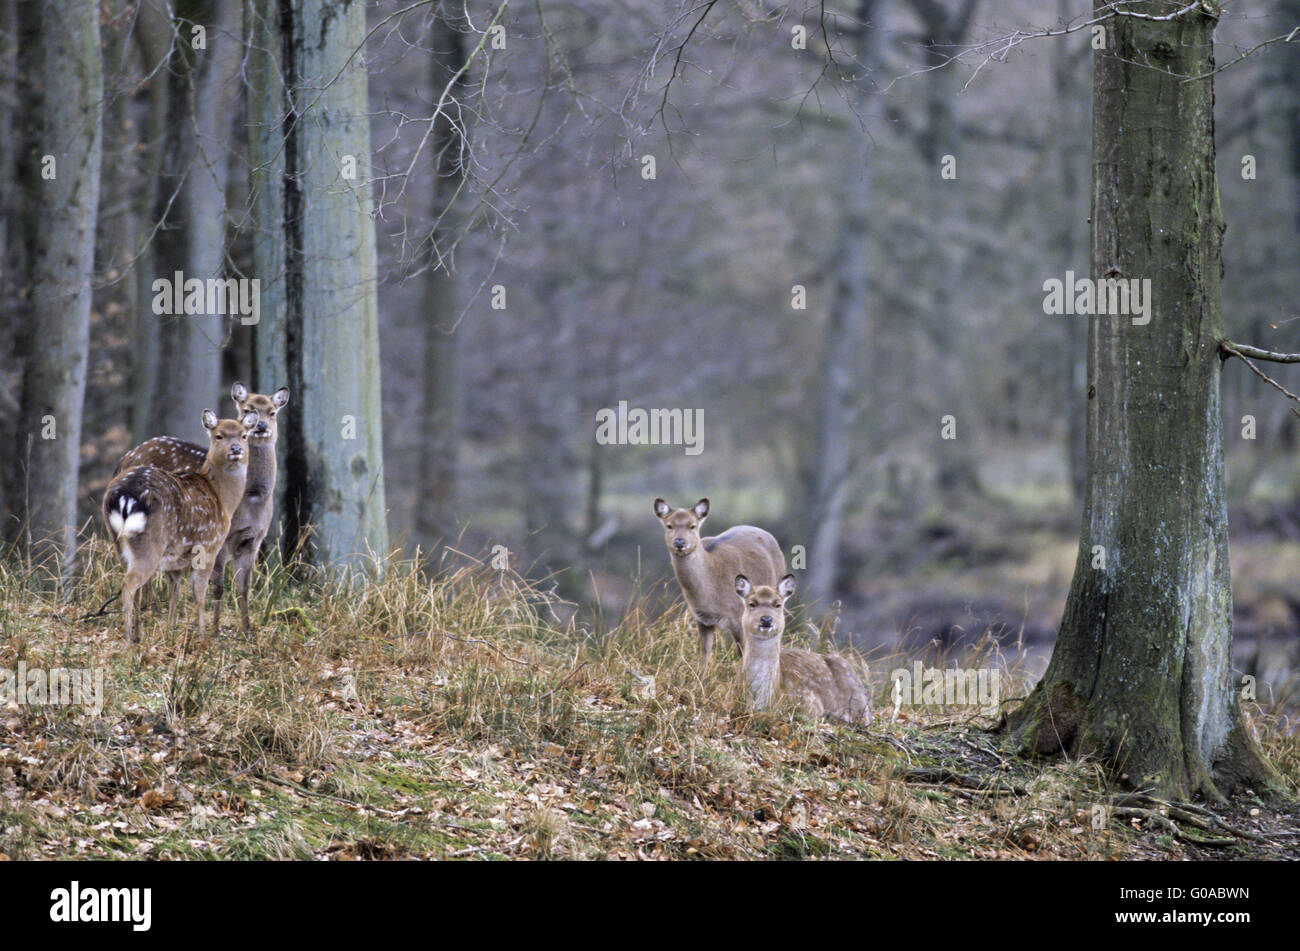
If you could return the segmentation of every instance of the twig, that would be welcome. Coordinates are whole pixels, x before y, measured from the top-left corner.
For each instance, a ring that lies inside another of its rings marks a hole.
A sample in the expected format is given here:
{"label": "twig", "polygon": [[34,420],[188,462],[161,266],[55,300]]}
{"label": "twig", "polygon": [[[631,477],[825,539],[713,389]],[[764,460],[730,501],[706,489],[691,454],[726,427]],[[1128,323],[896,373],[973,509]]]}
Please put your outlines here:
{"label": "twig", "polygon": [[[1271,386],[1293,401],[1300,403],[1300,397],[1288,390],[1259,369],[1246,355],[1243,350],[1254,351],[1254,355],[1269,354],[1261,359],[1270,359],[1276,362],[1300,362],[1300,354],[1273,354],[1267,351],[1260,351],[1255,348],[1242,348],[1228,341],[1221,341],[1220,346],[1221,352],[1236,356],[1244,362],[1250,370]],[[1296,357],[1294,361],[1287,359],[1276,359]]]}
{"label": "twig", "polygon": [[122,596],[120,591],[108,599],[103,603],[97,611],[86,614],[81,619],[81,623],[104,615],[108,606]]}
{"label": "twig", "polygon": [[1287,353],[1267,350],[1231,341],[1223,340],[1220,345],[1221,349],[1235,355],[1282,363],[1300,363],[1300,353]]}
{"label": "twig", "polygon": [[489,642],[481,639],[466,638],[439,631],[440,632],[432,632],[439,636],[451,639],[459,642],[476,644],[487,647],[509,661],[533,669],[539,669],[537,665],[511,657]]}
{"label": "twig", "polygon": [[1027,795],[1025,788],[1014,784],[1003,783],[998,779],[987,781],[980,778],[958,773],[943,767],[935,768],[915,768],[902,771],[904,781],[958,786],[964,788],[991,791],[991,792],[1006,791],[1019,795]]}

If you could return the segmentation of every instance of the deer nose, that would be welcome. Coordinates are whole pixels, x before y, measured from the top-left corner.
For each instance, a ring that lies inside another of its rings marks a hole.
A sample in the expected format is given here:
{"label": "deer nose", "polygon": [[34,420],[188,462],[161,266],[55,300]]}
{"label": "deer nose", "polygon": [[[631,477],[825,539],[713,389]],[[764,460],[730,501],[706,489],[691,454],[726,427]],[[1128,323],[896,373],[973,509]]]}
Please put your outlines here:
{"label": "deer nose", "polygon": [[256,427],[256,431],[260,433],[264,433],[269,429],[265,421],[259,421]]}
{"label": "deer nose", "polygon": [[759,622],[760,627],[768,628],[772,626],[773,620],[770,615],[765,615],[760,617]]}
{"label": "deer nose", "polygon": [[680,550],[685,548],[686,542],[684,538],[675,538],[673,542],[674,547]]}

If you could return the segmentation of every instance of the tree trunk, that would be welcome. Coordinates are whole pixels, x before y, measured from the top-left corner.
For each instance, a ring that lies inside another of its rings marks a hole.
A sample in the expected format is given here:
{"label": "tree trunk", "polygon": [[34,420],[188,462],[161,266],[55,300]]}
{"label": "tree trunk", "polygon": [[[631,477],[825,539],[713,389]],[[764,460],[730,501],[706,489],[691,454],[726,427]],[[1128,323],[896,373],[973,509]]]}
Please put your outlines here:
{"label": "tree trunk", "polygon": [[[167,81],[167,112],[161,172],[155,187],[154,216],[163,225],[152,241],[152,268],[154,278],[174,279],[175,273],[205,281],[223,276],[225,253],[225,196],[229,158],[226,143],[231,124],[242,52],[239,30],[240,9],[238,0],[178,0],[175,6],[175,31]],[[158,374],[150,427],[152,433],[197,438],[203,409],[218,408],[221,416],[232,410],[221,399],[221,354],[229,327],[229,316],[191,315],[156,316],[152,330],[159,335]],[[194,49],[195,25],[206,29],[206,49]]]}
{"label": "tree trunk", "polygon": [[[291,190],[296,202],[297,189],[285,181],[286,153],[293,144],[289,136],[294,118],[287,70],[293,63],[285,48],[292,40],[292,33],[281,31],[281,4],[267,0],[247,1],[244,10],[244,28],[246,40],[247,114],[250,174],[249,189],[253,224],[251,239],[252,261],[251,277],[260,281],[260,321],[253,326],[254,392],[269,393],[289,383],[288,348],[288,284],[286,246],[286,222],[297,217],[297,205],[291,217],[286,203]],[[288,538],[280,531],[286,517],[288,434],[291,425],[300,425],[300,394],[295,394],[282,415],[279,442],[280,474],[275,487],[275,517],[268,534],[268,553],[272,548],[288,553]],[[297,298],[294,309],[300,312],[302,302]]]}
{"label": "tree trunk", "polygon": [[377,263],[369,179],[370,137],[364,50],[366,31],[365,6],[340,0],[258,0],[250,6],[251,30],[259,50],[251,71],[250,116],[253,151],[253,188],[258,237],[254,241],[255,274],[272,285],[257,333],[259,386],[286,378],[294,395],[280,435],[284,461],[284,545],[291,551],[302,541],[304,556],[318,565],[365,567],[370,552],[382,559],[388,552],[384,482],[376,285]]}
{"label": "tree trunk", "polygon": [[[1088,347],[1087,469],[1082,534],[1075,574],[1054,653],[1045,676],[1009,723],[1026,751],[1100,756],[1122,785],[1181,799],[1197,794],[1218,799],[1246,786],[1267,787],[1272,775],[1243,726],[1230,668],[1232,610],[1219,400],[1222,324],[1219,292],[1223,229],[1215,172],[1213,79],[1182,80],[1212,71],[1215,19],[1198,8],[1165,22],[1118,16],[1107,20],[1107,49],[1094,53],[1093,126],[1092,274],[1095,278],[1151,279],[1150,323],[1137,326],[1129,316],[1091,316]],[[1144,15],[1169,15],[1182,4],[1152,0],[1125,8]]]}
{"label": "tree trunk", "polygon": [[[93,261],[101,159],[102,77],[98,5],[85,0],[68,5],[47,2],[20,5],[19,18],[39,17],[39,29],[24,32],[26,66],[39,80],[40,101],[23,103],[41,119],[36,141],[22,143],[30,151],[26,194],[34,212],[24,216],[31,255],[28,274],[29,295],[19,351],[25,356],[19,425],[13,454],[26,522],[22,536],[37,560],[58,559],[48,564],[65,577],[74,557],[82,415],[86,381]],[[55,160],[54,176],[47,179],[40,174],[46,154]]]}
{"label": "tree trunk", "polygon": [[[425,330],[424,417],[421,450],[421,501],[416,514],[420,533],[437,546],[456,539],[460,520],[456,504],[456,486],[460,432],[460,355],[462,334],[459,324],[459,304],[450,249],[464,227],[464,200],[466,144],[462,134],[468,117],[461,101],[467,87],[462,74],[449,91],[442,113],[435,120],[432,141],[435,173],[432,245],[433,262],[428,273],[428,320]],[[443,8],[434,16],[432,31],[432,91],[437,98],[466,63],[467,41]]]}
{"label": "tree trunk", "polygon": [[[868,285],[872,157],[870,140],[865,140],[851,154],[870,156],[859,162],[847,163],[841,191],[842,202],[833,272],[836,279],[822,340],[811,452],[802,474],[804,504],[799,518],[807,559],[807,573],[803,583],[803,601],[826,608],[834,597],[851,460],[849,448],[854,412],[851,400],[860,346],[869,317]],[[860,0],[855,16],[854,50],[860,73],[876,66],[882,26],[878,21],[881,5],[875,0]],[[864,75],[858,79],[854,97],[854,108],[862,113],[872,97],[871,77]]]}

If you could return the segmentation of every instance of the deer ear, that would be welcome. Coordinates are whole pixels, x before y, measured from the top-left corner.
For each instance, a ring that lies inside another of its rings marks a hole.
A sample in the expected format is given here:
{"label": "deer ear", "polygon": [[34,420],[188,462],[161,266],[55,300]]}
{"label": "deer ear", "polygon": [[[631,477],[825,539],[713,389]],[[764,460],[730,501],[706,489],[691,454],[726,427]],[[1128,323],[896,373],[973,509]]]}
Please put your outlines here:
{"label": "deer ear", "polygon": [[281,408],[287,404],[290,396],[290,392],[288,387],[281,387],[272,395],[272,399],[277,408]]}
{"label": "deer ear", "polygon": [[215,412],[209,409],[205,409],[202,414],[202,423],[205,429],[210,430],[214,429],[217,425],[219,420]]}
{"label": "deer ear", "polygon": [[232,387],[230,393],[231,397],[236,403],[241,404],[248,396],[248,391],[241,382],[235,382]]}
{"label": "deer ear", "polygon": [[743,599],[747,597],[752,589],[752,585],[745,575],[741,574],[736,576],[734,585],[736,593]]}
{"label": "deer ear", "polygon": [[709,515],[710,504],[708,498],[703,498],[696,503],[692,510],[701,521]]}
{"label": "deer ear", "polygon": [[663,498],[655,498],[653,507],[656,517],[662,519],[666,517],[671,510],[669,506]]}
{"label": "deer ear", "polygon": [[778,592],[784,599],[788,599],[795,591],[795,576],[792,574],[788,574],[782,578],[778,584]]}
{"label": "deer ear", "polygon": [[244,414],[241,421],[243,426],[246,431],[252,430],[258,423],[258,412],[250,410]]}

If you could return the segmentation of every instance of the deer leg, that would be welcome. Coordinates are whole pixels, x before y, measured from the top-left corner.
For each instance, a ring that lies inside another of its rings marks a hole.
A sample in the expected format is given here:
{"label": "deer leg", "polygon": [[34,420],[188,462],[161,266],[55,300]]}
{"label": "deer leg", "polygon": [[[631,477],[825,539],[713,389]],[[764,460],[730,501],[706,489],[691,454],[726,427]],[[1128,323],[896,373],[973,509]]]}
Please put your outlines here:
{"label": "deer leg", "polygon": [[123,604],[125,635],[126,643],[134,643],[136,635],[137,594],[147,578],[128,572],[124,578],[123,589]]}
{"label": "deer leg", "polygon": [[191,571],[191,585],[197,604],[197,630],[199,639],[203,641],[206,637],[205,624],[205,597],[213,569],[195,569]]}
{"label": "deer leg", "polygon": [[701,644],[701,664],[706,665],[710,662],[713,646],[715,626],[708,626],[700,622],[698,627]]}
{"label": "deer leg", "polygon": [[216,555],[210,580],[214,603],[214,631],[220,633],[220,623],[221,605],[224,594],[225,566],[228,559],[227,547],[223,545]]}
{"label": "deer leg", "polygon": [[739,656],[743,659],[744,649],[743,638],[739,624],[729,623],[728,628],[736,647]]}
{"label": "deer leg", "polygon": [[179,593],[179,584],[181,576],[180,572],[168,572],[168,578],[170,586],[170,590],[168,616],[168,630],[174,630]]}
{"label": "deer leg", "polygon": [[249,613],[249,592],[251,584],[251,576],[256,557],[257,547],[250,541],[240,546],[235,556],[234,580],[237,592],[243,633],[246,638],[251,636],[251,625]]}

